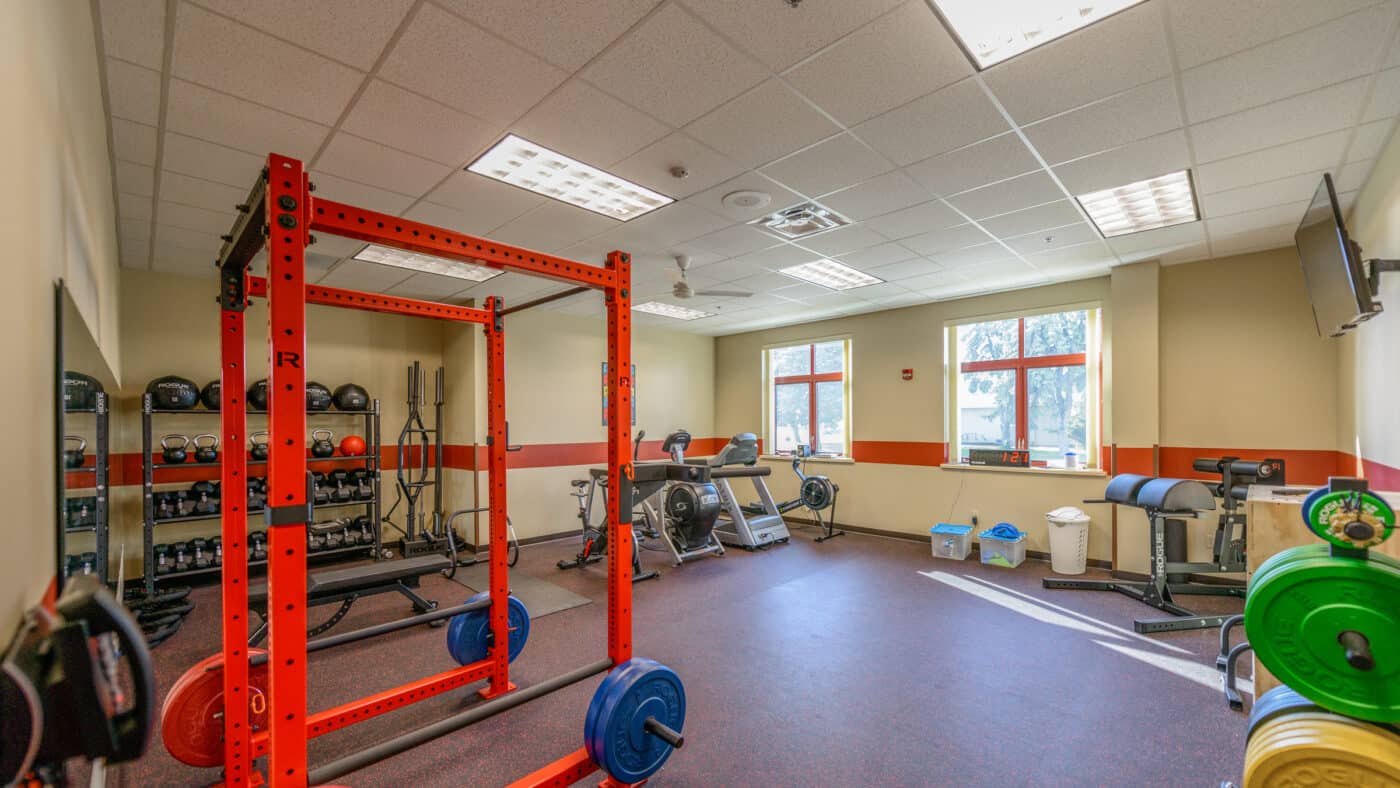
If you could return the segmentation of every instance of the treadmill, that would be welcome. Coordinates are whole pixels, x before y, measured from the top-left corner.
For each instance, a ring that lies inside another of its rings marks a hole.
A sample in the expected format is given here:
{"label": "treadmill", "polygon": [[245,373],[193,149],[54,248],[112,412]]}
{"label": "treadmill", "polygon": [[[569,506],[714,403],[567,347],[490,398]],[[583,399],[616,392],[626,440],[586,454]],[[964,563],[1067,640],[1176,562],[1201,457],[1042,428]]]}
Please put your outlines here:
{"label": "treadmill", "polygon": [[[710,458],[687,458],[686,463],[708,465],[711,469],[711,479],[719,490],[723,512],[717,521],[713,532],[723,545],[736,546],[749,551],[790,541],[789,530],[764,480],[772,471],[771,467],[758,465],[758,439],[754,433],[741,433],[732,437],[722,449]],[[758,510],[747,512],[736,496],[731,484],[733,479],[749,479],[758,494],[759,502],[749,508]]]}

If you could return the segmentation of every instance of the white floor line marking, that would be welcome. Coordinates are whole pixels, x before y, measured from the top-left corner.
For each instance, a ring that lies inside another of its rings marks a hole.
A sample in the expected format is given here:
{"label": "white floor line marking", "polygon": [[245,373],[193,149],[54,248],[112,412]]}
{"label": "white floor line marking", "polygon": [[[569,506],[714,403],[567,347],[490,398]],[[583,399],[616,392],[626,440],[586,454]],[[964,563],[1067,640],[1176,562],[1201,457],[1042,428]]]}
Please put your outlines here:
{"label": "white floor line marking", "polygon": [[987,587],[971,582],[965,578],[938,571],[921,571],[920,574],[1041,622],[1086,633],[1097,637],[1122,638],[1118,633],[1054,611]]}
{"label": "white floor line marking", "polygon": [[[1122,644],[1097,640],[1093,642],[1119,653],[1213,689],[1222,689],[1223,675],[1212,665],[1206,665],[1179,658],[1129,647]],[[1236,682],[1237,689],[1241,692],[1253,695],[1253,680],[1237,677]]]}
{"label": "white floor line marking", "polygon": [[985,579],[968,575],[967,579],[973,580],[1053,609],[1085,620],[1102,627],[1119,633],[1127,637],[1183,654],[1189,655],[1193,653],[1189,650],[1166,642],[1155,640],[1144,635],[1103,621],[1071,609],[1064,607]]}

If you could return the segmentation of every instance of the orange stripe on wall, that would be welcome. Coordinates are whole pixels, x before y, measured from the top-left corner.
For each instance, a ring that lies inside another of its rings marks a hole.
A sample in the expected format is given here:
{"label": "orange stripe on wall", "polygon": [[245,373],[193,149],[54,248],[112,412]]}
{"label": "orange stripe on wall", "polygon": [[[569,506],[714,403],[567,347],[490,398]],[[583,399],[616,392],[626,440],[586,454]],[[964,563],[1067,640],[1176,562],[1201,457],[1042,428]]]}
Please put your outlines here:
{"label": "orange stripe on wall", "polygon": [[1330,450],[1260,449],[1184,447],[1170,447],[1164,446],[1159,449],[1160,464],[1159,475],[1166,477],[1209,480],[1213,475],[1196,472],[1192,467],[1192,461],[1198,458],[1219,458],[1225,456],[1234,456],[1246,460],[1261,460],[1269,458],[1284,459],[1286,480],[1289,484],[1310,485],[1325,485],[1329,476],[1339,475],[1339,470],[1344,464],[1338,451]]}
{"label": "orange stripe on wall", "polygon": [[858,462],[937,467],[946,461],[946,444],[941,442],[876,441],[852,441],[852,458]]}
{"label": "orange stripe on wall", "polygon": [[1154,474],[1154,449],[1150,447],[1134,447],[1116,446],[1116,460],[1110,472],[1116,474],[1130,473],[1150,476]]}

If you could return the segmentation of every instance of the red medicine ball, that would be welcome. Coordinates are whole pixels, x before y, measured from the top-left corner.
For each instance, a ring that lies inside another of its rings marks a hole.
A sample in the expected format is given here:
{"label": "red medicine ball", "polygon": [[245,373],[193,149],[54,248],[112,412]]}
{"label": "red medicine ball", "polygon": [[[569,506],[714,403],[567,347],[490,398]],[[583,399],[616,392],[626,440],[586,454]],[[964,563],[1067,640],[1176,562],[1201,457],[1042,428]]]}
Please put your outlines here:
{"label": "red medicine ball", "polygon": [[348,435],[340,442],[339,447],[341,454],[345,456],[363,456],[366,450],[366,443],[362,437],[355,435]]}

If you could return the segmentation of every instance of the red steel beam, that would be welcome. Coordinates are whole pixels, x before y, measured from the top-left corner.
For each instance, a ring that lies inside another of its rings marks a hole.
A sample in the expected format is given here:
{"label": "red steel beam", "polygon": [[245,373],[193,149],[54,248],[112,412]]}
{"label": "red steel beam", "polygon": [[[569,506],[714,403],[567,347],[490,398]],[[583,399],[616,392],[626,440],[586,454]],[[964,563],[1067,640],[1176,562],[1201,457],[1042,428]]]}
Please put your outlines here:
{"label": "red steel beam", "polygon": [[598,289],[607,289],[615,284],[613,272],[607,269],[473,236],[442,228],[327,200],[316,199],[311,229],[336,235],[479,265],[567,282]]}
{"label": "red steel beam", "polygon": [[[353,725],[413,703],[459,688],[488,677],[494,668],[492,662],[488,659],[450,670],[313,714],[307,719],[306,738],[311,739]],[[264,730],[252,738],[254,757],[261,757],[267,753],[270,734]]]}
{"label": "red steel beam", "polygon": [[572,785],[598,769],[598,765],[594,763],[584,748],[581,748],[509,784],[506,788],[549,788]]}
{"label": "red steel beam", "polygon": [[489,552],[488,582],[490,598],[489,618],[493,641],[489,656],[494,666],[489,685],[482,693],[486,698],[495,697],[514,688],[509,679],[509,645],[507,555],[507,488],[506,455],[508,442],[506,416],[504,319],[496,314],[502,306],[500,298],[488,298],[487,307],[493,315],[485,330],[487,357],[487,466],[489,489],[489,511],[488,528]]}
{"label": "red steel beam", "polygon": [[[430,301],[389,296],[383,294],[308,284],[306,288],[306,303],[388,313],[483,324],[490,320],[490,314],[487,310],[446,304]],[[266,297],[267,280],[262,277],[248,277],[248,293],[249,297]]]}
{"label": "red steel beam", "polygon": [[304,444],[306,432],[305,307],[304,259],[310,211],[308,183],[300,161],[271,153],[269,157],[265,222],[269,230],[268,332],[270,349],[269,418],[270,439],[268,470],[269,559],[267,577],[269,597],[269,725],[270,739],[269,782],[280,787],[307,785],[306,574],[307,467]]}
{"label": "red steel beam", "polygon": [[607,267],[615,276],[615,284],[605,291],[607,321],[609,374],[608,387],[608,491],[607,500],[609,536],[608,563],[608,654],[616,666],[632,657],[632,516],[630,495],[624,504],[622,490],[622,475],[632,475],[631,416],[632,400],[630,318],[630,255],[615,251],[608,254]]}

